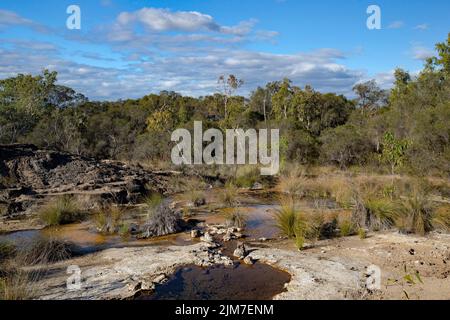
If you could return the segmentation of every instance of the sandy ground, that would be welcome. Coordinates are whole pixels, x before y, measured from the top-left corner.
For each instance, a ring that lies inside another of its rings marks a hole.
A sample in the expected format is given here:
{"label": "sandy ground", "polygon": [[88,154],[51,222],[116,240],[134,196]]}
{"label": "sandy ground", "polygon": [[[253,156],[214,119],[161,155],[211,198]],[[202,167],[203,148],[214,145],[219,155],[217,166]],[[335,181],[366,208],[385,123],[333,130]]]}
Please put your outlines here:
{"label": "sandy ground", "polygon": [[[358,294],[348,297],[354,299],[373,299],[396,300],[403,299],[426,300],[450,299],[450,235],[438,234],[431,234],[426,237],[420,237],[409,235],[403,235],[396,232],[383,232],[369,235],[367,239],[362,240],[357,237],[342,238],[318,242],[314,247],[303,252],[299,252],[291,261],[300,261],[306,257],[316,257],[322,261],[338,261],[347,265],[364,277],[368,267],[373,265],[379,267],[381,274],[381,288],[372,292],[362,289]],[[288,242],[271,243],[271,246],[288,248],[292,252],[296,251],[292,243]],[[288,298],[303,298],[293,293],[288,295]],[[320,277],[322,271],[326,274],[327,270],[323,269],[316,274]],[[281,264],[282,269],[290,270]],[[415,283],[409,283],[410,277]],[[416,275],[417,271],[421,280]]]}

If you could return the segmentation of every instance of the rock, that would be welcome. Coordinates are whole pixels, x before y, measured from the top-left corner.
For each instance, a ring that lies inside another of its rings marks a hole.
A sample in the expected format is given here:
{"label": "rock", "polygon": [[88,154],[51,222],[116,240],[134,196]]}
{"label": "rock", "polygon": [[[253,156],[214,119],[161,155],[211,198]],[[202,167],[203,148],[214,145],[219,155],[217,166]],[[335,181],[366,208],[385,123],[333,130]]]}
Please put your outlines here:
{"label": "rock", "polygon": [[35,145],[15,144],[13,145],[0,145],[0,203],[6,210],[1,210],[3,215],[11,217],[32,213],[35,205],[42,205],[51,194],[72,195],[79,197],[91,197],[85,202],[89,203],[104,200],[122,204],[133,202],[140,196],[149,191],[162,194],[169,194],[172,190],[168,182],[167,175],[146,171],[136,166],[128,166],[116,161],[101,161],[68,153],[38,149]]}
{"label": "rock", "polygon": [[199,238],[201,236],[201,232],[199,230],[195,229],[193,230],[191,230],[191,238]]}
{"label": "rock", "polygon": [[201,241],[209,243],[212,243],[214,240],[212,236],[209,232],[206,232],[203,237],[200,238]]}
{"label": "rock", "polygon": [[194,206],[196,207],[200,207],[206,205],[206,199],[204,198],[199,198],[194,201]]}
{"label": "rock", "polygon": [[261,242],[265,242],[269,240],[268,239],[264,237],[257,239]]}
{"label": "rock", "polygon": [[152,281],[155,283],[160,284],[164,283],[167,279],[166,275],[164,274],[162,274],[158,276]]}
{"label": "rock", "polygon": [[254,262],[251,256],[246,256],[248,257],[245,257],[243,261],[244,261],[245,264],[249,265],[253,265],[254,263]]}
{"label": "rock", "polygon": [[223,241],[226,242],[228,242],[232,240],[233,238],[233,234],[231,232],[227,231],[226,235],[223,237]]}
{"label": "rock", "polygon": [[241,233],[238,232],[234,234],[234,238],[237,239],[245,238],[243,237],[245,236]]}
{"label": "rock", "polygon": [[253,191],[259,191],[264,189],[264,187],[261,183],[258,182],[254,183],[254,184],[251,189]]}
{"label": "rock", "polygon": [[245,258],[247,256],[247,252],[245,246],[246,245],[242,242],[238,242],[237,247],[234,252],[233,255],[235,257],[241,260]]}

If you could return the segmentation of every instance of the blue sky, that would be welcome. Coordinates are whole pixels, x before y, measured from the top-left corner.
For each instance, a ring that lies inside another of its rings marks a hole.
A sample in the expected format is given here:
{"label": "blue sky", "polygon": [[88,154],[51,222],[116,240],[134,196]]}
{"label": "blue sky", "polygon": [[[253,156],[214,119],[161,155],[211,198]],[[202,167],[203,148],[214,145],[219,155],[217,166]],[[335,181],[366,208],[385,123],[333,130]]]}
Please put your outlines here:
{"label": "blue sky", "polygon": [[[357,82],[375,78],[385,89],[391,85],[393,68],[402,67],[415,74],[422,68],[424,58],[432,54],[436,43],[445,40],[450,29],[450,2],[446,0],[375,1],[355,0],[226,0],[64,0],[24,1],[1,0],[0,7],[0,79],[20,73],[37,73],[44,68],[58,71],[60,83],[71,86],[93,100],[136,98],[152,92],[171,90],[194,96],[213,94],[217,89],[217,79],[220,74],[234,73],[247,83],[239,93],[247,94],[258,85],[288,77],[298,86],[310,84],[320,91],[329,91],[350,95],[352,86]],[[373,3],[381,8],[382,30],[370,30],[366,27],[367,7]],[[74,3],[81,8],[81,30],[66,29],[66,8]]]}

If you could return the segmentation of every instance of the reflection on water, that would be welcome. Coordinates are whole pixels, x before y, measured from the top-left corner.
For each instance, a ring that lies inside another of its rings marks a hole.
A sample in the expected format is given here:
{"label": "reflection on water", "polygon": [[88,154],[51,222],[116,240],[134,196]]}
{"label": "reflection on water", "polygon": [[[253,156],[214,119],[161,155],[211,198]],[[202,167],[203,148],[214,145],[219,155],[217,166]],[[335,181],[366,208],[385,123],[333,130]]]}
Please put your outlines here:
{"label": "reflection on water", "polygon": [[[77,254],[86,254],[110,248],[159,245],[176,246],[190,245],[198,240],[192,240],[188,232],[153,239],[139,240],[134,236],[107,235],[97,232],[91,221],[87,221],[80,223],[48,228],[40,230],[31,230],[14,232],[6,234],[0,234],[0,241],[7,241],[15,244],[19,247],[29,245],[30,241],[40,236],[53,238],[74,243]],[[278,206],[270,205],[256,205],[239,209],[245,214],[247,225],[245,231],[246,236],[251,239],[268,238],[275,238],[278,234],[278,230],[275,225],[273,212]],[[211,225],[216,224],[224,224],[227,214],[232,209],[224,209],[214,213],[206,212],[197,214],[192,218]]]}
{"label": "reflection on water", "polygon": [[270,300],[276,295],[285,291],[285,284],[290,281],[290,274],[263,264],[258,264],[251,266],[239,264],[234,267],[216,266],[208,268],[202,268],[195,266],[189,266],[179,269],[169,281],[162,285],[158,285],[154,293],[141,293],[136,296],[136,300]]}
{"label": "reflection on water", "polygon": [[185,233],[145,240],[138,240],[133,236],[108,235],[97,232],[88,221],[83,223],[60,226],[37,230],[19,231],[0,235],[0,241],[5,241],[13,243],[20,247],[29,245],[32,241],[38,237],[43,237],[54,238],[75,244],[75,253],[80,254],[86,254],[111,248],[129,247],[138,246],[165,245],[172,245],[183,246],[193,244],[189,234]]}

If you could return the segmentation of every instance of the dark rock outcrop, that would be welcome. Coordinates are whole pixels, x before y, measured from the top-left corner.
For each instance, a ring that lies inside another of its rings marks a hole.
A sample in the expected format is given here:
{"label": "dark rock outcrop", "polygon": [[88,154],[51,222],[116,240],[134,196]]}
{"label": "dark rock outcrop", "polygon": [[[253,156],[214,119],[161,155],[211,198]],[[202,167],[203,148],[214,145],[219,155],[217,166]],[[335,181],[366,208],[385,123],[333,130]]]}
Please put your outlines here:
{"label": "dark rock outcrop", "polygon": [[57,151],[41,150],[32,145],[17,145],[0,145],[0,215],[14,216],[30,212],[32,207],[36,204],[42,202],[47,198],[67,194],[77,196],[94,197],[105,200],[112,200],[120,204],[133,203],[141,195],[147,192],[157,192],[163,194],[171,193],[169,186],[170,173],[164,172],[153,173],[138,166],[131,166],[123,163],[112,161],[98,161],[94,159]]}

